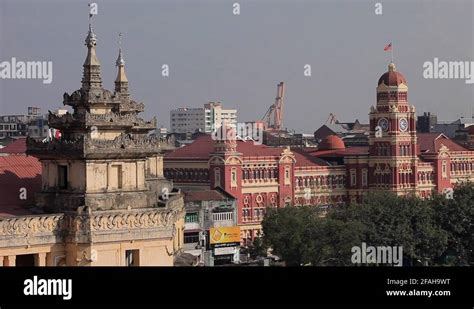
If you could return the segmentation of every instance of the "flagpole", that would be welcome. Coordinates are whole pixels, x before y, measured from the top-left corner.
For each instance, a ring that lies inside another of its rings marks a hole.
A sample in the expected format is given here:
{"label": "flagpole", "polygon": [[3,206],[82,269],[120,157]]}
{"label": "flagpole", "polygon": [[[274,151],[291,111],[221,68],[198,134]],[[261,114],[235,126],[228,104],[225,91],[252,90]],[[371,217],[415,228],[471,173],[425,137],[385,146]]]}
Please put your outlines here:
{"label": "flagpole", "polygon": [[392,42],[391,51],[391,63],[393,63],[393,53],[394,47]]}

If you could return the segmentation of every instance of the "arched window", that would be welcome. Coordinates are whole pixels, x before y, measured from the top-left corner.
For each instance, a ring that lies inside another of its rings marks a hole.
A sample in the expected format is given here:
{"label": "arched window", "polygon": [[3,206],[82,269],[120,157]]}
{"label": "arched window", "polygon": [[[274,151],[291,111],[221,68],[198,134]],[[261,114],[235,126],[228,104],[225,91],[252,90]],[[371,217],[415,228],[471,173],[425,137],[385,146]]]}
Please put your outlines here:
{"label": "arched window", "polygon": [[356,171],[357,170],[353,169],[351,171],[350,169],[351,182],[351,186],[356,186]]}
{"label": "arched window", "polygon": [[232,187],[236,187],[237,185],[237,172],[236,168],[232,168],[231,173],[231,185]]}
{"label": "arched window", "polygon": [[214,187],[221,186],[221,176],[220,169],[216,167],[214,170]]}
{"label": "arched window", "polygon": [[362,172],[362,184],[363,186],[367,186],[367,178],[368,174],[367,169],[363,169]]}
{"label": "arched window", "polygon": [[284,181],[285,185],[289,185],[291,184],[290,173],[290,169],[287,165],[287,167],[285,167],[285,179]]}

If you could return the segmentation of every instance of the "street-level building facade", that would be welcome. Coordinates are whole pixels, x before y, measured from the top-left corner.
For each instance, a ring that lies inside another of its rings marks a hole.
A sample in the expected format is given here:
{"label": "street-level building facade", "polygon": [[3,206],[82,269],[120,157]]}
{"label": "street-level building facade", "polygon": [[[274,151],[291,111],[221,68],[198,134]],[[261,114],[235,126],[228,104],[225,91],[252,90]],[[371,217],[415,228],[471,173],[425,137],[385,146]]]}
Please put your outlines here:
{"label": "street-level building facade", "polygon": [[213,266],[217,264],[239,263],[240,241],[235,242],[227,237],[220,239],[211,238],[214,234],[223,235],[230,231],[238,230],[236,215],[236,199],[232,196],[219,188],[211,190],[184,191],[184,198],[186,213],[185,219],[184,242],[184,252],[196,256],[200,263],[205,266]]}

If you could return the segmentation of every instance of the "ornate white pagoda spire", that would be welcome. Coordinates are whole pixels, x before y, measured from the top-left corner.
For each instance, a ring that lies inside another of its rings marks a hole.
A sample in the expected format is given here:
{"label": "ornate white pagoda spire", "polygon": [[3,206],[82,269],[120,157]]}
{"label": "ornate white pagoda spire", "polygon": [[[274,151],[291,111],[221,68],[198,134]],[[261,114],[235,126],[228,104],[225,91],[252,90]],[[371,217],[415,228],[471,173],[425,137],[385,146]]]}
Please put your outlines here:
{"label": "ornate white pagoda spire", "polygon": [[122,98],[129,98],[128,80],[125,73],[125,62],[123,58],[121,44],[122,33],[120,33],[119,36],[119,52],[118,57],[116,61],[116,65],[118,69],[117,76],[115,82],[115,91],[120,94]]}
{"label": "ornate white pagoda spire", "polygon": [[84,71],[83,73],[82,86],[83,89],[88,90],[95,88],[101,88],[102,84],[100,70],[100,63],[96,55],[96,50],[97,38],[95,34],[92,29],[91,23],[89,21],[89,31],[87,36],[85,40],[85,44],[88,50],[86,59],[83,65]]}

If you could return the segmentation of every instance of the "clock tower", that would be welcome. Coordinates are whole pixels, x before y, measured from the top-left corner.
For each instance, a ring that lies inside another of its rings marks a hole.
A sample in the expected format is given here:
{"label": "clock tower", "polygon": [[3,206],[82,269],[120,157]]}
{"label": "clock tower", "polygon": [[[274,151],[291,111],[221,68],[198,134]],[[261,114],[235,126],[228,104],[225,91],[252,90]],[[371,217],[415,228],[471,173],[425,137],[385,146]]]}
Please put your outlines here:
{"label": "clock tower", "polygon": [[369,186],[372,191],[382,190],[393,191],[398,195],[402,195],[416,192],[418,158],[416,128],[415,107],[408,104],[408,87],[405,77],[397,71],[394,63],[390,63],[387,72],[380,77],[376,90],[377,100],[376,107],[372,106],[369,114],[370,122],[369,149]]}

